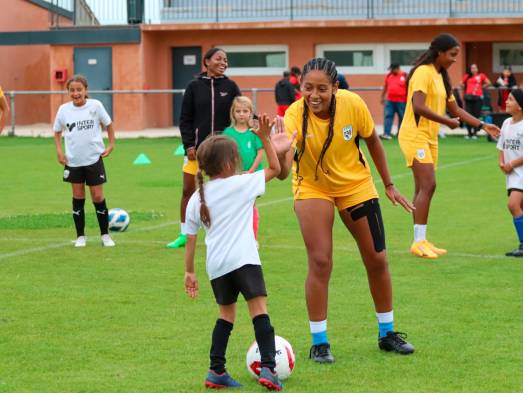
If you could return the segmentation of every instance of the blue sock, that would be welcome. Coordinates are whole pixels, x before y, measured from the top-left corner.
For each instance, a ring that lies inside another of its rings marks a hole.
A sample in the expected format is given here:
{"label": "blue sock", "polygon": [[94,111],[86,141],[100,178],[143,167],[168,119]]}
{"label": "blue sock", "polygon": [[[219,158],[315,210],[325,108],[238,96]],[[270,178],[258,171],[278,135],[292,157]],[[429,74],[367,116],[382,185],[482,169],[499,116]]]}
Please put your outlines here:
{"label": "blue sock", "polygon": [[389,311],[391,312],[381,313],[376,313],[377,319],[378,319],[379,335],[380,338],[386,336],[388,332],[392,332],[394,327],[393,311]]}
{"label": "blue sock", "polygon": [[310,325],[312,340],[312,345],[328,344],[327,329],[327,320],[322,321],[309,321]]}
{"label": "blue sock", "polygon": [[312,338],[312,344],[315,345],[323,344],[328,343],[327,331],[322,331],[324,332],[312,333],[311,332]]}
{"label": "blue sock", "polygon": [[523,214],[522,216],[515,218],[513,218],[513,222],[521,245],[523,242]]}

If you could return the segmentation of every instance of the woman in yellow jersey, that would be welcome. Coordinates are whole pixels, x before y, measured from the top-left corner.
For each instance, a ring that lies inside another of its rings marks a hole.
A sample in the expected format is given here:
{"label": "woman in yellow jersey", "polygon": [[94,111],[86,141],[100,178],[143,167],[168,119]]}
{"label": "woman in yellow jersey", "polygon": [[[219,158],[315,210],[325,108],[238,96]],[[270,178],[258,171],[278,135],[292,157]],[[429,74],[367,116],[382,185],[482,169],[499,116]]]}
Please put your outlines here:
{"label": "woman in yellow jersey", "polygon": [[5,120],[8,112],[9,112],[9,108],[7,102],[7,101],[1,88],[0,86],[0,135],[2,132],[5,124]]}
{"label": "woman in yellow jersey", "polygon": [[385,247],[384,229],[376,190],[367,161],[359,147],[360,140],[364,140],[384,184],[387,197],[395,204],[401,204],[408,212],[412,211],[412,205],[395,188],[390,177],[382,144],[374,129],[374,124],[366,105],[357,94],[338,88],[336,67],[332,61],[320,58],[310,60],[304,67],[301,82],[302,98],[291,105],[286,112],[283,125],[279,123],[276,132],[271,139],[277,152],[285,152],[285,145],[296,136],[293,150],[279,155],[281,169],[280,179],[287,178],[292,166],[293,176],[294,206],[308,255],[308,273],[305,285],[306,298],[312,338],[310,358],[319,363],[330,363],[334,361],[327,336],[328,285],[333,264],[332,257],[332,231],[335,206],[343,222],[356,241],[365,266],[379,324],[379,347],[384,350],[410,355],[415,348],[403,339],[406,335],[393,331],[392,288]]}
{"label": "woman in yellow jersey", "polygon": [[[447,69],[455,62],[460,50],[459,44],[455,37],[449,34],[440,34],[432,41],[428,50],[418,58],[407,79],[408,87],[407,105],[399,136],[399,143],[406,160],[407,166],[411,168],[414,176],[415,192],[413,201],[415,208],[413,212],[414,224],[414,241],[410,249],[412,254],[421,257],[433,259],[446,253],[445,249],[436,247],[426,239],[426,232],[430,203],[436,187],[435,172],[438,156],[438,133],[441,123],[453,129],[458,127],[461,120],[478,129],[482,128],[491,135],[495,136],[499,134],[499,128],[491,124],[486,124],[462,109],[457,105],[452,93]],[[447,109],[453,118],[446,117],[445,113]]]}

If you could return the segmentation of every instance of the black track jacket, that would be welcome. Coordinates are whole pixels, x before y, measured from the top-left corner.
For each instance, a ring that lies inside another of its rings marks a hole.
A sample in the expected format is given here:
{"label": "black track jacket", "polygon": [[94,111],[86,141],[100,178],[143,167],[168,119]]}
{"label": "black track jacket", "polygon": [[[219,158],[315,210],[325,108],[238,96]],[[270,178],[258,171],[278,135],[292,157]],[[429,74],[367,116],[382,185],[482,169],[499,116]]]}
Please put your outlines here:
{"label": "black track jacket", "polygon": [[219,134],[231,123],[230,118],[230,110],[233,99],[237,96],[242,95],[236,83],[225,76],[214,78],[202,73],[187,86],[184,94],[180,118],[180,130],[185,151],[191,147],[198,147],[203,140],[208,136],[212,134]]}

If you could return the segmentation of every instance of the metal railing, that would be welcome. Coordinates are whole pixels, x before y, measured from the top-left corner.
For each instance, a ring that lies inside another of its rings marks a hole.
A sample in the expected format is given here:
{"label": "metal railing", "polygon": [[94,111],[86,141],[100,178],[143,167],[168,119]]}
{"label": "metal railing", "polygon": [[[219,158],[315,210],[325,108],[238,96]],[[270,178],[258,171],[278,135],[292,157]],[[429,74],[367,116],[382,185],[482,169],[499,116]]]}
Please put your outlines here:
{"label": "metal railing", "polygon": [[[9,98],[10,112],[10,128],[8,132],[9,136],[16,136],[16,96],[31,96],[54,95],[64,95],[69,94],[64,90],[58,91],[5,91],[5,96]],[[119,94],[135,94],[152,95],[161,94],[184,95],[184,89],[151,89],[149,90],[89,90],[89,94],[108,94],[112,95]],[[242,93],[249,95],[253,103],[255,111],[259,100],[259,93],[265,93],[274,94],[274,88],[248,88],[246,89],[240,89]],[[491,87],[486,88],[490,93],[491,108],[496,106],[491,104],[498,101],[498,95],[503,90],[508,90],[508,88],[502,87]],[[350,90],[357,92],[373,92],[381,94],[382,86],[371,86],[369,87],[351,87]],[[457,89],[462,92],[461,88]],[[497,94],[492,94],[493,91]]]}
{"label": "metal railing", "polygon": [[381,19],[414,18],[495,17],[523,17],[523,1],[519,0],[261,0],[89,0],[44,0],[75,14],[75,25],[99,24],[104,25],[121,25],[139,23],[151,24],[168,23],[234,22],[251,21],[305,20],[344,19]]}

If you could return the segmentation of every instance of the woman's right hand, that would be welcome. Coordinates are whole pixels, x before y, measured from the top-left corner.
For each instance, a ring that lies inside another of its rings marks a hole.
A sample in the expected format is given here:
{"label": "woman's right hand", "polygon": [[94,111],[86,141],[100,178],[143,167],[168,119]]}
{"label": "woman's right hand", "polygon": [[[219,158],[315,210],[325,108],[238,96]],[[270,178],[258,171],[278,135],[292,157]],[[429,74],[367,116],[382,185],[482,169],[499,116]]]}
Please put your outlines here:
{"label": "woman's right hand", "polygon": [[277,117],[275,124],[274,131],[271,137],[271,141],[278,156],[282,156],[286,154],[291,148],[297,135],[297,131],[294,132],[290,140],[287,134],[284,125],[283,117]]}
{"label": "woman's right hand", "polygon": [[62,151],[57,151],[57,159],[60,164],[64,165],[68,164],[67,163],[66,159]]}
{"label": "woman's right hand", "polygon": [[196,151],[195,147],[191,147],[186,150],[186,151],[187,158],[190,160],[196,160]]}
{"label": "woman's right hand", "polygon": [[454,129],[460,126],[460,121],[459,117],[454,117],[456,118],[449,118],[446,123],[446,124],[450,129]]}

